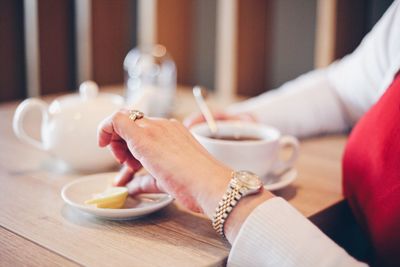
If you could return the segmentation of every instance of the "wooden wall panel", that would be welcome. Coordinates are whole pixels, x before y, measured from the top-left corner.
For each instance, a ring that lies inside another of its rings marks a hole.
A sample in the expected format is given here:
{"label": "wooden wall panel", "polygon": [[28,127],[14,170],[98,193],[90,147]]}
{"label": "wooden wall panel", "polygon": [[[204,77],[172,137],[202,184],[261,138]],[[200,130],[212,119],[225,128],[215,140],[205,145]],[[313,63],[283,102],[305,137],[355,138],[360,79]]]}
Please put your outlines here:
{"label": "wooden wall panel", "polygon": [[24,54],[23,10],[23,0],[1,0],[0,3],[0,102],[5,101],[22,98],[26,96],[25,90],[26,88]]}
{"label": "wooden wall panel", "polygon": [[317,0],[316,17],[316,36],[315,40],[314,61],[314,68],[322,68],[327,66],[333,62],[335,58],[336,27],[337,9],[337,1],[335,0],[325,1],[327,0]]}
{"label": "wooden wall panel", "polygon": [[367,20],[368,16],[367,7],[367,1],[363,0],[354,0],[350,1],[346,0],[337,0],[336,15],[336,30],[335,34],[336,38],[335,42],[334,57],[335,59],[340,58],[347,54],[351,52],[357,47],[364,36],[367,32]]}
{"label": "wooden wall panel", "polygon": [[74,29],[74,10],[73,1],[67,0],[40,0],[38,2],[39,38],[40,72],[40,90],[41,94],[45,94],[73,90],[76,88],[75,80],[75,60]]}
{"label": "wooden wall panel", "polygon": [[200,84],[210,89],[214,89],[215,87],[214,80],[215,82],[216,62],[216,35],[217,1],[213,0],[195,0],[193,8],[194,12],[193,17],[193,46],[192,57],[193,63],[191,63],[193,83]]}
{"label": "wooden wall panel", "polygon": [[237,93],[250,96],[259,94],[265,91],[269,87],[268,76],[270,66],[267,60],[269,54],[272,50],[272,33],[273,27],[272,23],[273,7],[273,1],[255,0],[238,0],[238,17],[237,21],[238,25],[237,42]]}
{"label": "wooden wall panel", "polygon": [[193,52],[192,54],[194,35],[193,28],[194,0],[159,0],[157,3],[157,38],[156,36],[157,42],[165,46],[172,56],[177,66],[177,73],[178,75],[177,80],[178,84],[191,85],[193,80]]}
{"label": "wooden wall panel", "polygon": [[93,78],[98,84],[103,85],[120,83],[124,82],[123,61],[128,51],[136,45],[136,1],[128,0],[96,0],[92,2],[92,21],[93,69]]}
{"label": "wooden wall panel", "polygon": [[374,18],[370,18],[372,13],[376,17],[373,1],[369,0],[355,0],[351,1],[343,0],[332,0],[328,1],[322,0],[318,1],[317,17],[318,17],[316,30],[317,30],[315,61],[315,67],[325,67],[335,60],[341,58],[347,54],[351,53],[359,44],[362,39],[371,28],[370,21]]}

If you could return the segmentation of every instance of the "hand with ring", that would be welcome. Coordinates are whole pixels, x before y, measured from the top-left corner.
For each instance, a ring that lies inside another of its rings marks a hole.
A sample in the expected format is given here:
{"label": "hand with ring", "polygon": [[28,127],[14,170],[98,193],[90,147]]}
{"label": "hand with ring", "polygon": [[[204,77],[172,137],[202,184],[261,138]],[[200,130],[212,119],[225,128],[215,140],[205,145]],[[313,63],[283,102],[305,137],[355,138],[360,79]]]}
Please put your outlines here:
{"label": "hand with ring", "polygon": [[[143,117],[143,114],[136,111],[120,110],[104,120],[100,125],[98,131],[98,142],[101,147],[109,146],[114,156],[124,167],[116,182],[117,185],[127,185],[131,193],[164,191],[169,193],[181,203],[192,211],[204,212],[211,217],[217,204],[223,194],[230,179],[231,169],[223,165],[212,157],[192,136],[188,130],[178,121],[165,119]],[[142,175],[132,180],[133,175],[143,167],[150,175]]]}
{"label": "hand with ring", "polygon": [[[218,204],[224,194],[230,181],[232,170],[213,158],[194,138],[191,134],[181,123],[176,120],[143,117],[142,113],[123,109],[106,118],[99,126],[98,133],[98,142],[101,147],[109,146],[114,156],[124,167],[116,182],[117,185],[127,185],[131,193],[164,191],[170,194],[179,202],[189,209],[196,212],[204,212],[210,219],[213,215]],[[233,242],[242,224],[253,209],[262,202],[274,196],[269,192],[264,190],[261,194],[251,197],[247,197],[238,204],[225,223],[225,233],[229,241]],[[149,174],[131,178],[143,167]]]}
{"label": "hand with ring", "polygon": [[[129,190],[130,194],[134,195],[140,193],[157,193],[166,191],[157,182],[157,180],[146,171],[142,169],[143,170],[138,171],[129,164],[125,163],[121,169],[115,180],[115,186],[127,186]],[[255,121],[255,118],[250,114],[243,114],[231,115],[224,113],[215,113],[214,116],[217,120],[236,120],[251,121]],[[185,119],[184,125],[188,128],[196,124],[204,122],[204,117],[200,114],[194,114]],[[145,115],[141,112],[136,110],[129,110],[128,113],[131,120],[141,119]],[[135,176],[135,179],[132,178]]]}

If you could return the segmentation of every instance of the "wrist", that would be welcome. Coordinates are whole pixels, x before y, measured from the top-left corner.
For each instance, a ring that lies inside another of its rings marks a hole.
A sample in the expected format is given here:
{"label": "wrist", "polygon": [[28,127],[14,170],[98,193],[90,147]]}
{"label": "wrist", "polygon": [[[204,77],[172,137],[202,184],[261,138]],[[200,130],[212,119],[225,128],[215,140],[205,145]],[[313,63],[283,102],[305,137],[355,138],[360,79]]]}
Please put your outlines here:
{"label": "wrist", "polygon": [[223,196],[227,188],[231,178],[232,169],[221,165],[217,165],[203,171],[200,179],[203,181],[201,185],[197,184],[195,189],[194,189],[197,193],[197,200],[206,215],[211,219],[214,214],[219,202]]}
{"label": "wrist", "polygon": [[246,219],[255,208],[263,202],[273,197],[272,193],[264,190],[262,181],[260,179],[257,175],[249,171],[240,171],[231,172],[228,184],[228,187],[225,183],[225,189],[219,192],[220,197],[213,203],[217,203],[216,208],[212,214],[212,224],[216,232],[226,238],[233,243],[239,230]]}
{"label": "wrist", "polygon": [[250,195],[245,197],[241,199],[232,211],[227,219],[225,223],[225,235],[229,242],[230,242],[232,245],[240,229],[247,218],[253,211],[254,209],[262,203],[274,197],[274,195],[269,191],[263,189],[261,193],[254,195]]}

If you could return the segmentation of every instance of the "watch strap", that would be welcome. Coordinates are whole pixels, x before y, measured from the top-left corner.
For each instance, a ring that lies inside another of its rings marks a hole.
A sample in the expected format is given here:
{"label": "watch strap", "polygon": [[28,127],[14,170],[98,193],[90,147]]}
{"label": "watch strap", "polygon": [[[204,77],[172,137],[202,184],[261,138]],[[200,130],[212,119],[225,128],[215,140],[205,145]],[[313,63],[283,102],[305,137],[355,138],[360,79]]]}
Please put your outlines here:
{"label": "watch strap", "polygon": [[237,205],[238,201],[242,198],[243,194],[240,187],[237,185],[237,181],[234,177],[229,184],[229,186],[226,192],[220,202],[213,217],[212,221],[212,225],[216,232],[225,238],[224,227],[225,223],[233,208]]}

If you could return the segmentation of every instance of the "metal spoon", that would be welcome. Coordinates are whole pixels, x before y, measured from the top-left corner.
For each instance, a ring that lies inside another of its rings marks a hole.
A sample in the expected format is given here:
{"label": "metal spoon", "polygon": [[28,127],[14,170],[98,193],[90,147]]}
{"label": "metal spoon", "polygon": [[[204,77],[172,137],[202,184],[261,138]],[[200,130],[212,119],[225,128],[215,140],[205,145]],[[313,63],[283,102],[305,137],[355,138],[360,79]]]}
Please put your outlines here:
{"label": "metal spoon", "polygon": [[205,118],[211,132],[212,136],[216,136],[218,131],[218,129],[215,121],[210,110],[205,101],[203,96],[202,89],[200,86],[194,86],[193,89],[193,94],[202,114]]}

